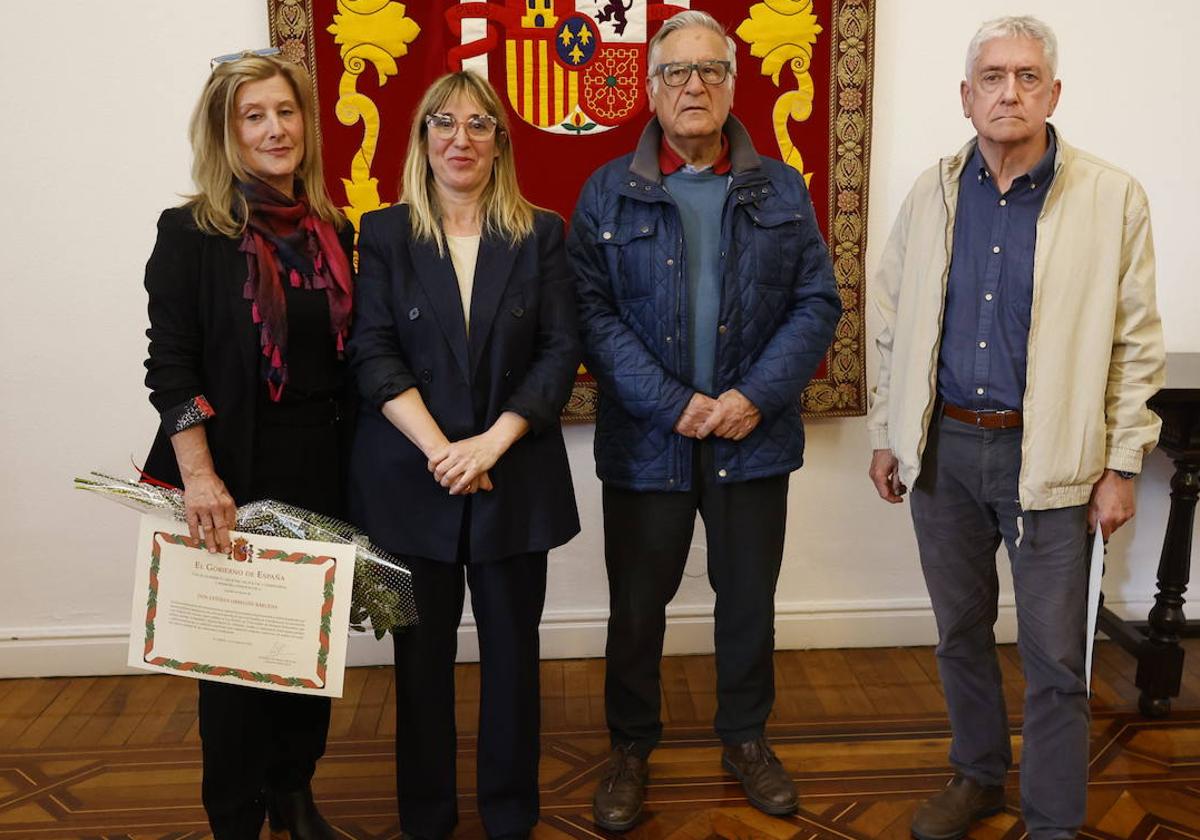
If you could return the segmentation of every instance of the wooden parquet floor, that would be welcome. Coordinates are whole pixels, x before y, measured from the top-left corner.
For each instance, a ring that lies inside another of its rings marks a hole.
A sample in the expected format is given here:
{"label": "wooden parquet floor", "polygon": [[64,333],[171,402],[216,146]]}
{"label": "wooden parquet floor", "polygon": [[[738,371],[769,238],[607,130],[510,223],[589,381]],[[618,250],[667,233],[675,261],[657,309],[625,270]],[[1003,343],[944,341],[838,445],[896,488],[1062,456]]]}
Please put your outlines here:
{"label": "wooden parquet floor", "polygon": [[[664,742],[654,754],[645,818],[625,836],[633,840],[907,838],[912,810],[947,781],[948,730],[930,648],[781,651],[776,658],[778,699],[769,732],[778,753],[798,782],[803,807],[788,819],[769,818],[747,806],[736,783],[719,768],[720,745],[712,732],[714,668],[711,656],[675,657],[664,660]],[[209,837],[199,799],[200,765],[195,686],[190,680],[157,676],[0,680],[0,840],[70,838],[97,840],[198,840]],[[1087,828],[1079,836],[1096,840],[1200,840],[1200,641],[1189,641],[1186,683],[1169,719],[1146,721],[1137,714],[1133,661],[1107,642],[1097,647]],[[335,702],[329,747],[313,785],[324,812],[345,838],[391,840],[399,837],[394,801],[392,671],[387,667],[351,669],[345,699]],[[543,662],[542,819],[535,838],[609,838],[591,822],[589,799],[607,753],[602,696],[603,662],[597,659]],[[460,825],[455,838],[483,838],[473,799],[475,710],[479,691],[478,669],[467,664],[458,668]],[[1016,769],[1009,780],[1009,807],[971,833],[980,840],[1021,840]],[[1005,646],[1001,656],[1010,711],[1019,711],[1022,687],[1016,650]],[[1014,747],[1019,760],[1019,721],[1014,721]]]}

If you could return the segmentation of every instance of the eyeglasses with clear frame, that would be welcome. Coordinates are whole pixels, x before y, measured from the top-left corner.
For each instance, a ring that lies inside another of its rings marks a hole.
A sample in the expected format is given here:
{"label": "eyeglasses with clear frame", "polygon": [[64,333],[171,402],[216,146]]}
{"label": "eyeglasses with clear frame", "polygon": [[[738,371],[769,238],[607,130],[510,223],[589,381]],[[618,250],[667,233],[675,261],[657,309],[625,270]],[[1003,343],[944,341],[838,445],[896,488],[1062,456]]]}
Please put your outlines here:
{"label": "eyeglasses with clear frame", "polygon": [[247,50],[216,56],[210,60],[210,70],[215,69],[217,65],[239,60],[250,56],[265,57],[275,56],[281,54],[281,49],[274,47],[253,50]]}
{"label": "eyeglasses with clear frame", "polygon": [[[473,114],[460,123],[465,126],[467,138],[474,141],[484,141],[490,139],[496,134],[498,127],[498,119],[490,114]],[[446,113],[432,113],[426,115],[425,121],[429,131],[434,137],[443,140],[452,140],[457,134],[460,122],[454,115]]]}
{"label": "eyeglasses with clear frame", "polygon": [[702,82],[707,85],[713,86],[724,84],[731,71],[731,62],[727,60],[706,60],[699,62],[675,62],[660,64],[655,68],[655,74],[659,75],[668,87],[679,87],[685,85],[690,79],[693,72],[697,72]]}

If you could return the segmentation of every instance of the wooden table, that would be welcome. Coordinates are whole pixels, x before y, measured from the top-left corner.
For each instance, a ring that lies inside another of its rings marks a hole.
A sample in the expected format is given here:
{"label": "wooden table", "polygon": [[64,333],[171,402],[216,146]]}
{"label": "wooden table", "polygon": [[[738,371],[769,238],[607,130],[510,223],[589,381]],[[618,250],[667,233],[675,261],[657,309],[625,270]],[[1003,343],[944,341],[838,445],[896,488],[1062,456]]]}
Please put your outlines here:
{"label": "wooden table", "polygon": [[1200,624],[1190,627],[1183,610],[1190,571],[1194,513],[1200,489],[1200,353],[1169,353],[1165,387],[1148,404],[1164,420],[1158,447],[1173,460],[1175,470],[1170,485],[1171,504],[1158,568],[1156,601],[1145,623],[1128,622],[1101,606],[1098,622],[1100,629],[1137,659],[1136,686],[1140,690],[1139,710],[1148,717],[1163,717],[1170,712],[1171,698],[1179,695],[1184,659],[1180,638],[1184,636],[1200,636]]}

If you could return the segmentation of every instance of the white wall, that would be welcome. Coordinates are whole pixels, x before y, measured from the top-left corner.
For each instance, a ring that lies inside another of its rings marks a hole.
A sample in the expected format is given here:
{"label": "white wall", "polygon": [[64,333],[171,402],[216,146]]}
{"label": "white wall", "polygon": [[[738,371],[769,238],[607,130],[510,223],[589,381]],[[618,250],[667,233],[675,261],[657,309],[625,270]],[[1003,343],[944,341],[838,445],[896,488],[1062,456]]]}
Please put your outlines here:
{"label": "white wall", "polygon": [[[0,676],[40,673],[107,673],[122,669],[136,517],[122,508],[70,490],[71,477],[94,467],[126,474],[143,456],[156,424],[140,382],[144,323],[143,265],[152,245],[157,213],[189,188],[185,122],[213,55],[268,43],[265,3],[255,0],[68,2],[4,4],[9,40],[0,52],[0,169],[5,200],[0,206],[0,273],[6,302],[0,315],[0,529],[3,582],[0,616]],[[1170,350],[1200,351],[1200,298],[1194,290],[1199,255],[1194,198],[1200,191],[1193,146],[1200,133],[1186,37],[1200,27],[1200,6],[1190,0],[1156,0],[1131,9],[1118,0],[1029,0],[1020,7],[992,0],[879,0],[868,268],[873,268],[895,211],[916,174],[969,136],[957,100],[964,47],[980,20],[998,14],[1026,10],[1042,16],[1060,33],[1063,95],[1056,121],[1067,139],[1137,173],[1152,199],[1159,259],[1159,294]],[[862,418],[810,423],[808,464],[792,481],[785,565],[778,596],[781,646],[846,646],[930,642],[934,635],[906,509],[877,501],[864,476],[868,453]],[[553,556],[543,639],[548,656],[598,655],[603,649],[606,588],[601,549],[599,488],[592,471],[590,426],[567,429],[584,533]],[[1140,515],[1115,541],[1105,584],[1110,605],[1143,616],[1151,596],[1166,507],[1169,465],[1155,454],[1139,487]],[[711,649],[710,591],[703,577],[703,549],[697,547],[675,604],[667,648],[675,652]],[[355,638],[353,661],[388,661],[388,648]]]}

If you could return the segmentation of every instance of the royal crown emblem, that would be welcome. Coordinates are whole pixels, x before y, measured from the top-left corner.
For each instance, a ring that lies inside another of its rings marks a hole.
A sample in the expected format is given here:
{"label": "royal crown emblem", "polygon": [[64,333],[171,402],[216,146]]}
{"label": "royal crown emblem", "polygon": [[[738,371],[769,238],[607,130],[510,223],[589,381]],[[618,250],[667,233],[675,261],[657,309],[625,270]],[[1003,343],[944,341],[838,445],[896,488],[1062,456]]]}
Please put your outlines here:
{"label": "royal crown emblem", "polygon": [[447,24],[459,43],[447,56],[452,69],[468,69],[489,77],[489,53],[502,49],[505,80],[491,79],[506,94],[512,111],[525,122],[544,131],[561,134],[600,133],[636,118],[645,108],[646,55],[649,26],[688,8],[691,2],[665,2],[661,0],[507,0],[503,2],[461,2],[446,12]]}

